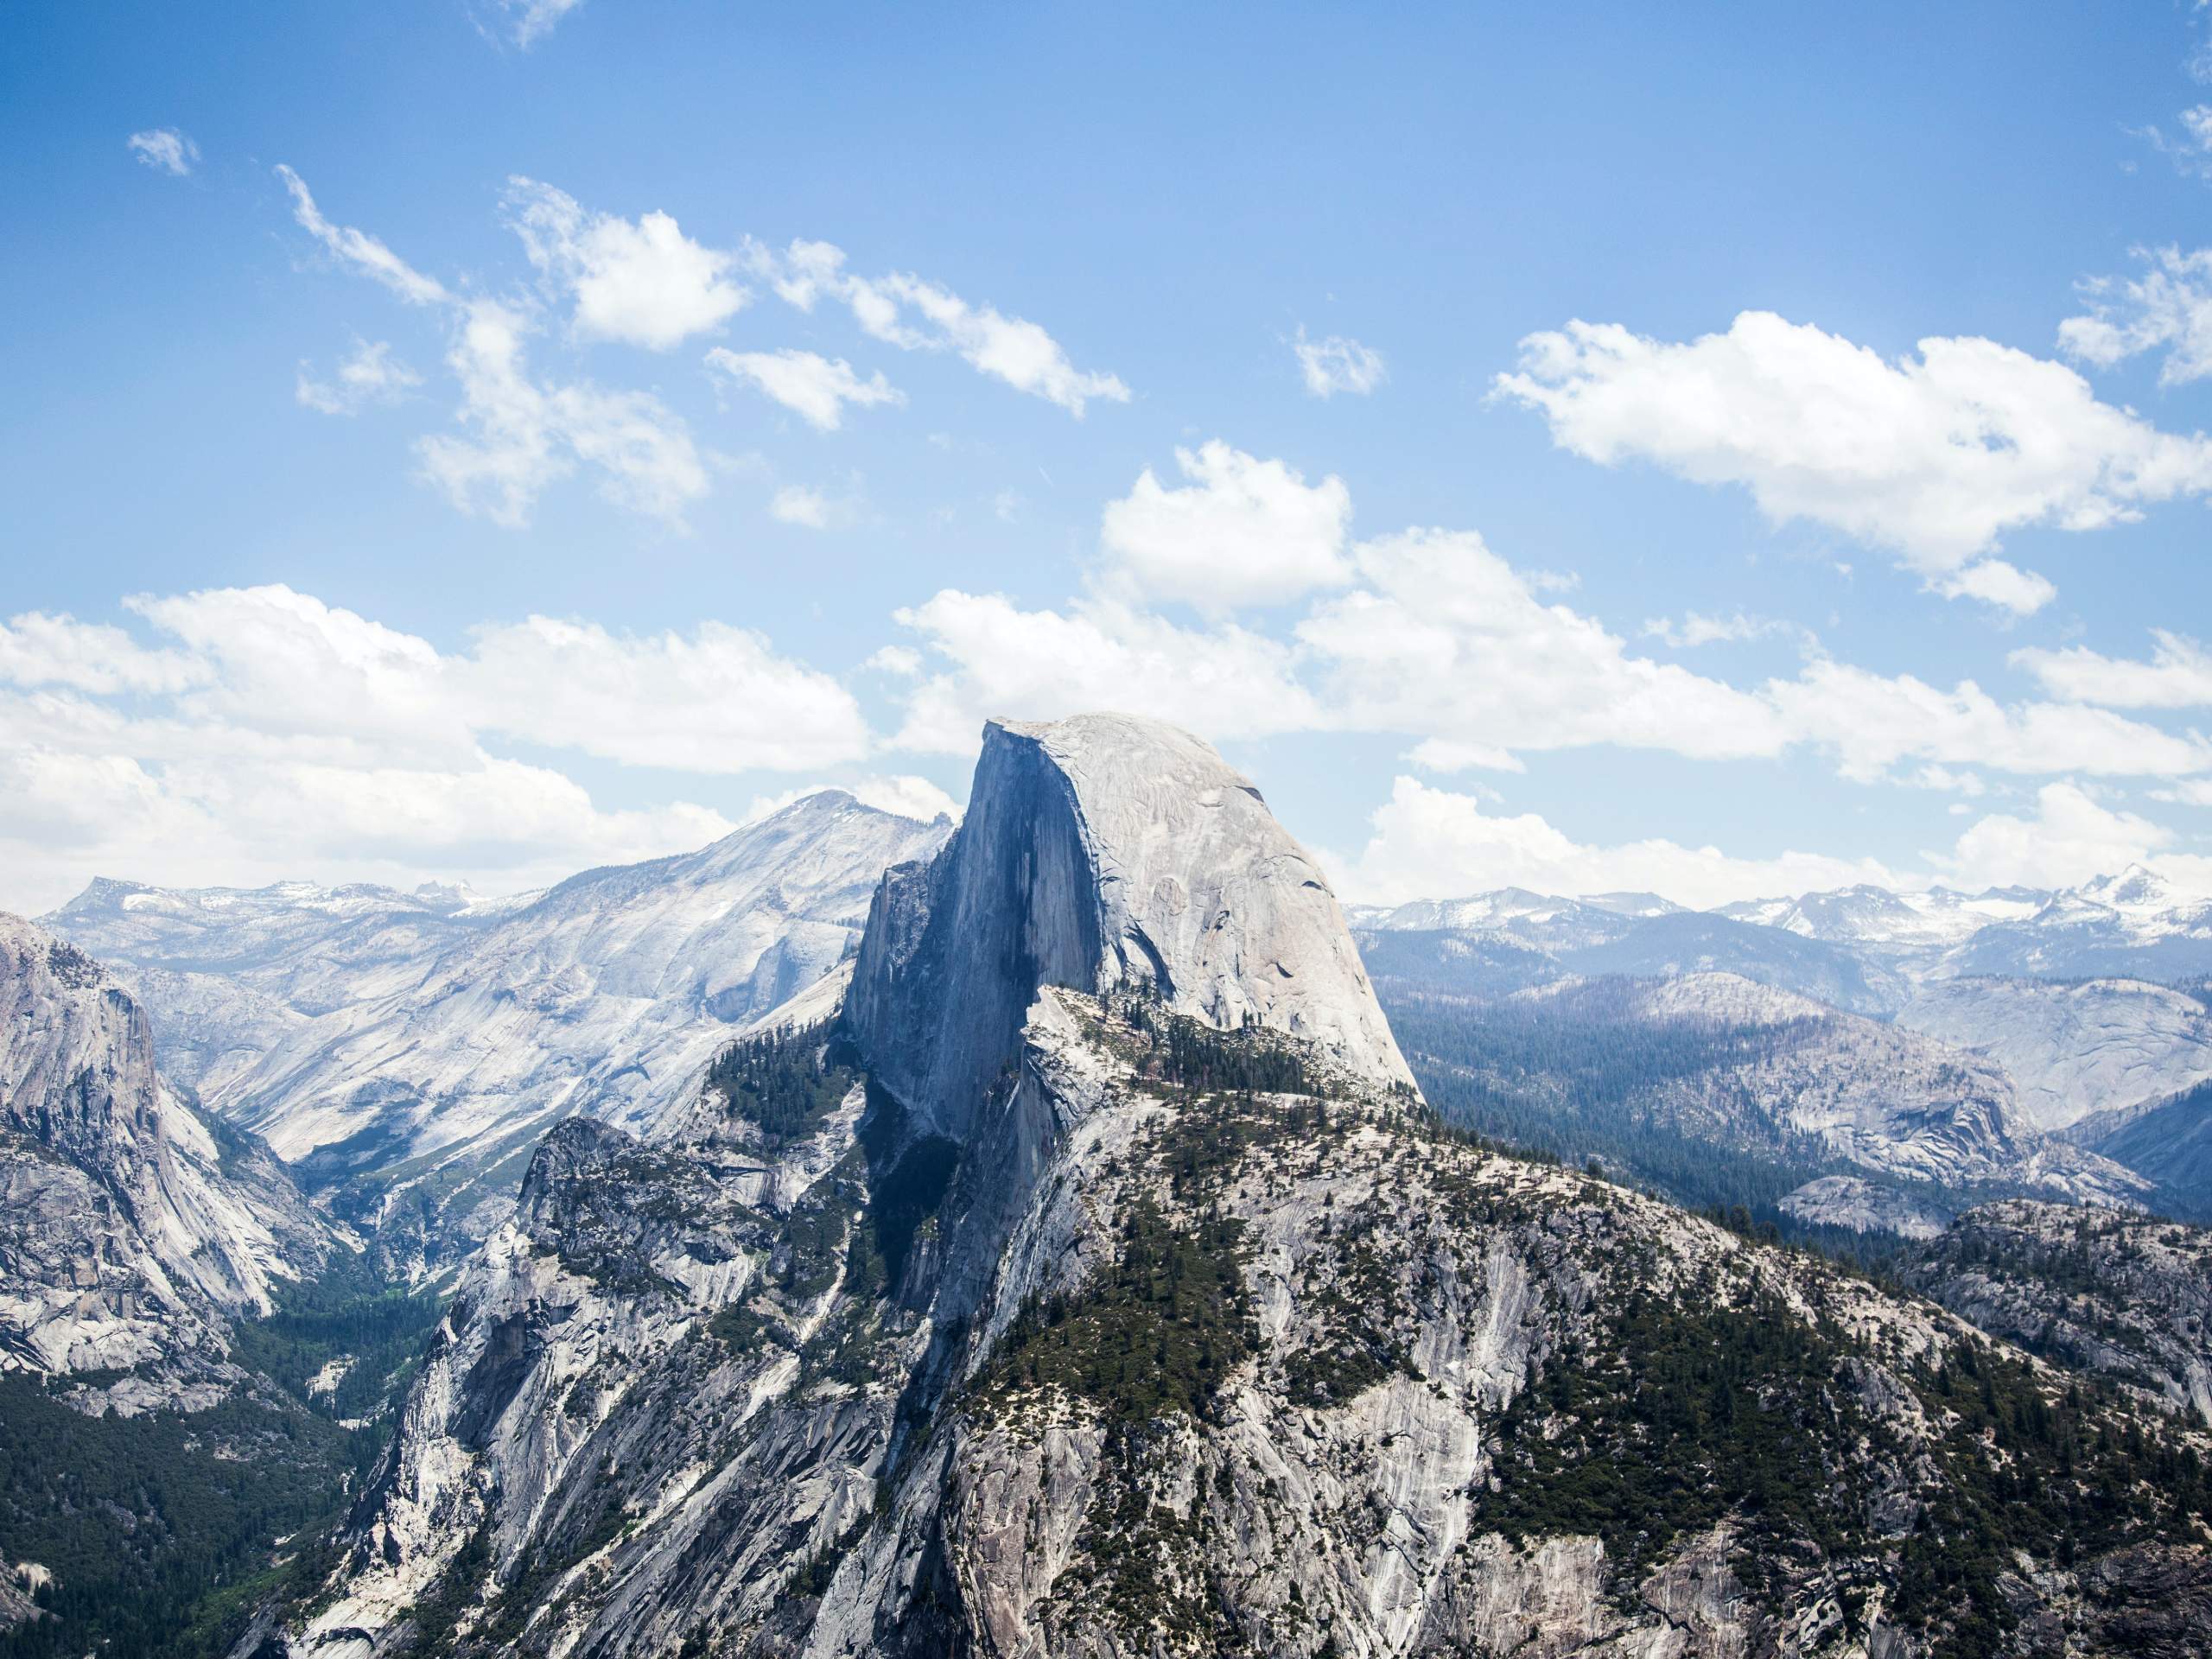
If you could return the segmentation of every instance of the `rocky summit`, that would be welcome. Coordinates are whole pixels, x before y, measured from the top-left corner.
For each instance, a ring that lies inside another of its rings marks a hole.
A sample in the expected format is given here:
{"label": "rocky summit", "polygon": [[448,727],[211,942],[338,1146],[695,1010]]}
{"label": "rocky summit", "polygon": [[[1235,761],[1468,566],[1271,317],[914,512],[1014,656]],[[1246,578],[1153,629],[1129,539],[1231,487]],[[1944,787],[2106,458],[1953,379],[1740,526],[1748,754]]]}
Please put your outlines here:
{"label": "rocky summit", "polygon": [[[640,1128],[574,1118],[538,1143],[515,1208],[462,1272],[385,1452],[316,1576],[265,1611],[238,1651],[359,1659],[404,1653],[703,1656],[1644,1655],[2192,1654],[2212,1643],[2211,1502],[2185,1349],[2147,1341],[2130,1364],[2091,1368],[1968,1322],[1985,1304],[2015,1319],[2018,1297],[1950,1288],[1942,1306],[1574,1169],[1510,1156],[1445,1127],[1414,1088],[1325,881],[1248,785],[1195,739],[1148,721],[1094,717],[988,729],[967,817],[939,853],[882,876],[842,1006],[817,993],[716,1055],[687,1108]],[[2066,1254],[2066,1271],[2092,1279],[2133,1258],[2126,1242]],[[2005,1246],[2008,1278],[2032,1275],[2050,1252]]]}

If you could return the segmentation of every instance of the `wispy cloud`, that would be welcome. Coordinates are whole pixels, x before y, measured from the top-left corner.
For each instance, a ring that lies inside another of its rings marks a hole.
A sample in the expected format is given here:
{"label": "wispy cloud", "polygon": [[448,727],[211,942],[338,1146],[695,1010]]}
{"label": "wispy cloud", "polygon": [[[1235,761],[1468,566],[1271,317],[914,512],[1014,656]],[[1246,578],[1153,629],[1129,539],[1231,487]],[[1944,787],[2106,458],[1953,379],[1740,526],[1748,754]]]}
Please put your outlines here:
{"label": "wispy cloud", "polygon": [[185,176],[191,173],[200,159],[200,149],[191,138],[175,128],[150,129],[132,133],[126,141],[127,147],[142,164],[173,176]]}
{"label": "wispy cloud", "polygon": [[1325,400],[1340,392],[1364,396],[1373,392],[1387,378],[1386,365],[1380,353],[1348,337],[1333,335],[1319,340],[1310,340],[1301,324],[1292,346],[1308,394]]}

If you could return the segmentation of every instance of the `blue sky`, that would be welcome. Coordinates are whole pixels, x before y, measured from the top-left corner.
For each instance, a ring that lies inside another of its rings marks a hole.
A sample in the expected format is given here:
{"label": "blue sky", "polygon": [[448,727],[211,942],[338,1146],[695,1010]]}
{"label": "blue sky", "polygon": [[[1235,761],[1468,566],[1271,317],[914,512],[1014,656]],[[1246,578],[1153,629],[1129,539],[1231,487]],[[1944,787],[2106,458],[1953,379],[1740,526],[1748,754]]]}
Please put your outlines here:
{"label": "blue sky", "polygon": [[2212,499],[2212,87],[2196,74],[2211,18],[2190,4],[1804,9],[959,9],[340,2],[310,7],[19,7],[0,64],[0,208],[9,219],[0,712],[0,905],[43,909],[97,873],[176,882],[465,877],[494,891],[701,842],[791,790],[833,780],[917,808],[961,797],[980,719],[1116,705],[1176,719],[1221,743],[1355,896],[1651,886],[1691,903],[1869,879],[2063,884],[2139,858],[2212,887],[2207,499]]}

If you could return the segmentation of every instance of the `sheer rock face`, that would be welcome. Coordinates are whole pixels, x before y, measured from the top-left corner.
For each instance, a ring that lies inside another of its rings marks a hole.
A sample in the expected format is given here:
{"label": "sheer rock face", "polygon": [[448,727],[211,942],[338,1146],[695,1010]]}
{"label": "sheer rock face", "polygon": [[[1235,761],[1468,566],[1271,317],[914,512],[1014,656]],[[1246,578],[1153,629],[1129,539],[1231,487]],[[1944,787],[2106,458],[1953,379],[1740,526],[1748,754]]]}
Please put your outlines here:
{"label": "sheer rock face", "polygon": [[204,1392],[220,1384],[226,1315],[270,1312],[273,1283],[319,1266],[334,1243],[266,1148],[204,1120],[156,1073],[148,1017],[99,964],[40,927],[0,915],[0,1367],[54,1374],[168,1363],[118,1404],[144,1403],[169,1386]]}
{"label": "sheer rock face", "polygon": [[976,1109],[1018,1052],[1020,1027],[1039,987],[1052,984],[1091,992],[1149,985],[1174,1009],[1224,1028],[1251,1020],[1313,1040],[1365,1075],[1387,1083],[1411,1084],[1331,891],[1311,858],[1276,823],[1255,789],[1199,740],[1159,722],[1097,714],[1049,723],[991,722],[963,826],[933,861],[893,869],[878,889],[847,1011],[880,1084],[938,1129],[963,1139]]}

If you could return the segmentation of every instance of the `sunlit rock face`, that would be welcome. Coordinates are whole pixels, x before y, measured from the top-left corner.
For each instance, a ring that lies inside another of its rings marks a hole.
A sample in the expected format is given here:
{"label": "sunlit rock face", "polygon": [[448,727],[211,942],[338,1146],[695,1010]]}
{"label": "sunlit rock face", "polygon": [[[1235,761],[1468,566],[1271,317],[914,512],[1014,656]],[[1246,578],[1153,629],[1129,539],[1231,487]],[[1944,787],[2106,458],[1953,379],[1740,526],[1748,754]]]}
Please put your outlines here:
{"label": "sunlit rock face", "polygon": [[1021,1024],[1040,985],[1094,992],[1147,985],[1172,1008],[1224,1028],[1254,1021],[1313,1040],[1365,1074],[1411,1084],[1332,894],[1313,858],[1277,823],[1256,789],[1198,740],[1161,722],[1098,714],[1049,723],[991,722],[963,824],[934,861],[891,870],[876,896],[848,1007],[848,1026],[869,1053],[878,1082],[941,1130],[963,1138],[978,1103],[1016,1052]]}
{"label": "sunlit rock face", "polygon": [[210,1402],[227,1385],[226,1318],[268,1312],[275,1283],[320,1267],[334,1240],[264,1147],[201,1117],[156,1071],[149,1020],[100,964],[40,927],[0,915],[0,1366],[54,1375],[145,1367],[111,1402],[128,1410],[162,1401]]}

